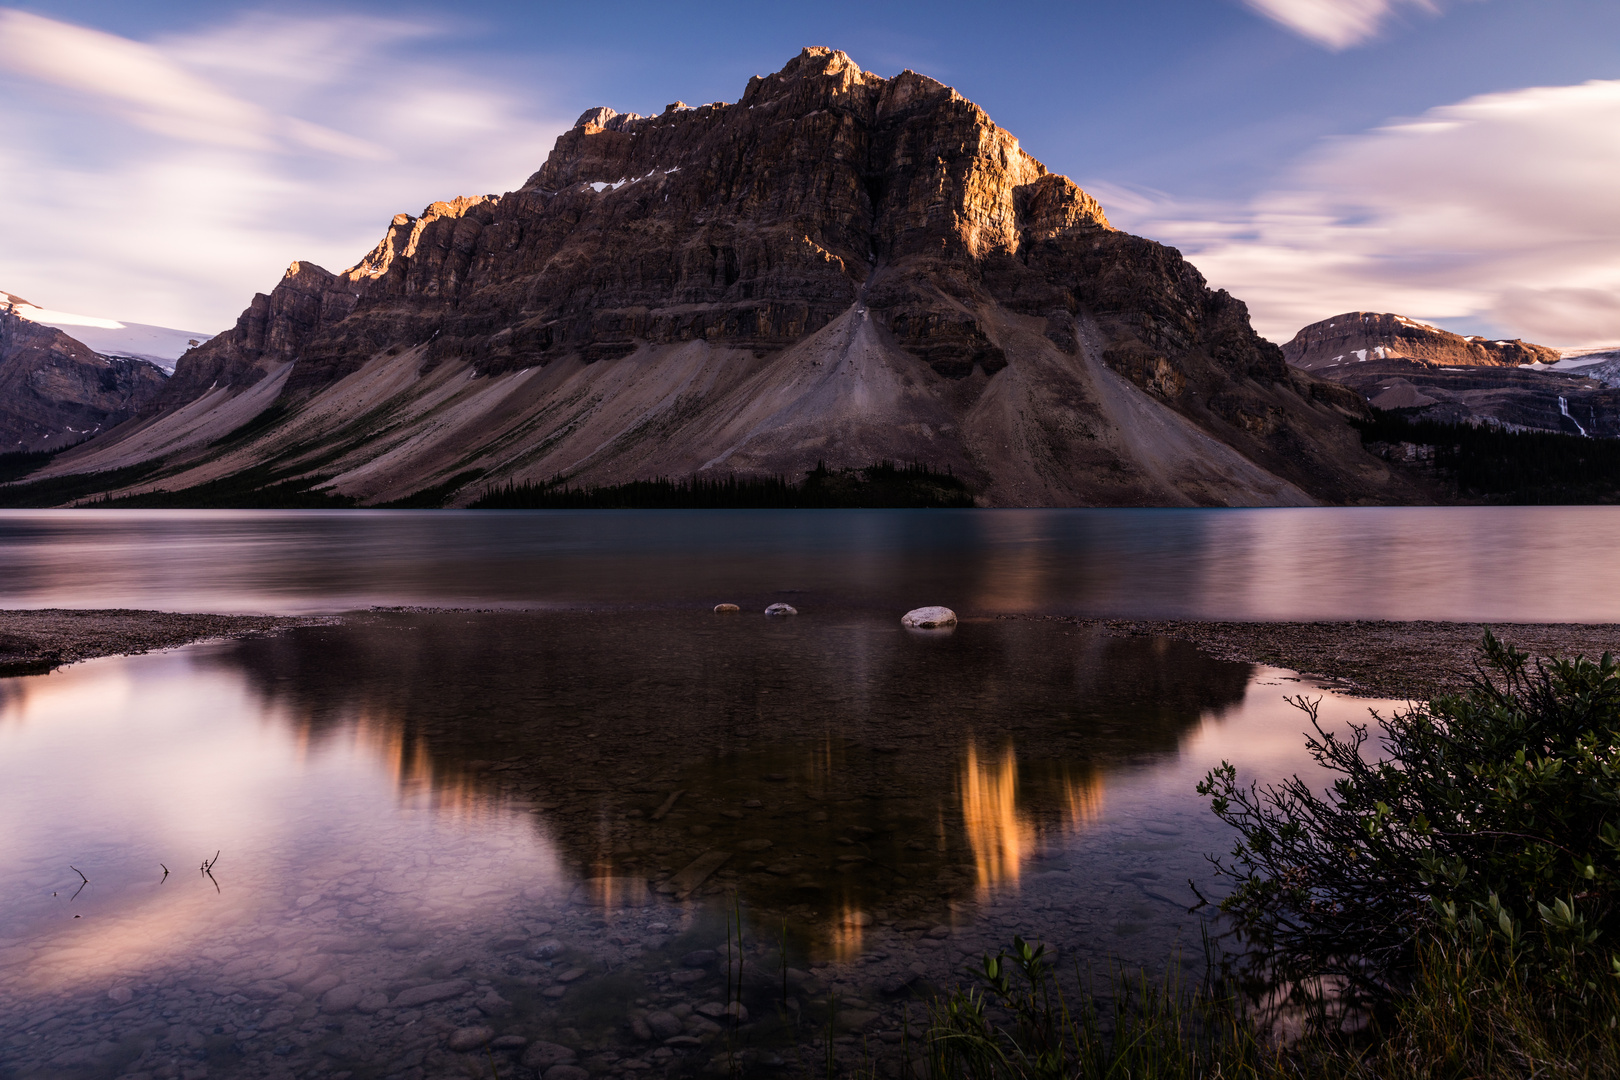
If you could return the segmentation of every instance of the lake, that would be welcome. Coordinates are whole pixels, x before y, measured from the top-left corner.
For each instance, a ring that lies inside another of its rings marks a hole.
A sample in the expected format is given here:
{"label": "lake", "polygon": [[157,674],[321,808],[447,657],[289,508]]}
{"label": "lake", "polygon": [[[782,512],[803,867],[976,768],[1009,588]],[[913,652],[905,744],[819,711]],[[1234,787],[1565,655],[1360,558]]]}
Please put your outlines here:
{"label": "lake", "polygon": [[[87,663],[0,683],[0,1077],[366,1077],[825,1074],[827,1055],[897,1075],[929,995],[1018,933],[1048,942],[1068,968],[1198,966],[1208,911],[1187,881],[1218,898],[1203,855],[1231,843],[1192,786],[1223,758],[1261,779],[1303,769],[1302,716],[1283,699],[1313,688],[1288,672],[1214,660],[1175,640],[1109,638],[1043,614],[1226,618],[1417,618],[1612,621],[1620,614],[1608,550],[1620,536],[1620,513],[1587,508],[1249,511],[378,513],[27,512],[0,514],[0,605],[285,612],[368,610],[339,625]],[[935,602],[965,616],[955,631],[920,633],[898,625],[906,608]],[[1336,727],[1395,704],[1326,695],[1323,717]],[[760,613],[781,600],[801,613],[778,619]]]}

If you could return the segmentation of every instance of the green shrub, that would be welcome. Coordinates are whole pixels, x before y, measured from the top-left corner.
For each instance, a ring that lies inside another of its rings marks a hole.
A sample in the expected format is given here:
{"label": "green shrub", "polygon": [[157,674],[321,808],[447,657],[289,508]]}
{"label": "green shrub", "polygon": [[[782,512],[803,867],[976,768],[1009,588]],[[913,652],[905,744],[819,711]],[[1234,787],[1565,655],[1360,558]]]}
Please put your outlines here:
{"label": "green shrub", "polygon": [[1106,998],[1082,985],[1072,1010],[1057,987],[1043,947],[1014,937],[1012,951],[984,957],[974,985],[931,1003],[927,1045],[928,1074],[938,1080],[1098,1080],[1142,1077],[1157,1080],[1280,1076],[1281,1057],[1258,1033],[1234,998],[1209,982],[1190,989],[1173,979],[1154,981],[1115,970]]}
{"label": "green shrub", "polygon": [[1486,634],[1479,673],[1465,694],[1442,697],[1377,720],[1381,738],[1373,743],[1364,724],[1341,736],[1321,729],[1314,701],[1292,699],[1311,719],[1310,753],[1336,779],[1321,797],[1298,775],[1276,786],[1240,785],[1229,762],[1210,773],[1197,789],[1240,835],[1229,857],[1212,860],[1237,886],[1222,905],[1284,968],[1302,974],[1336,974],[1383,993],[1412,981],[1419,943],[1433,935],[1462,947],[1499,949],[1509,965],[1537,983],[1583,994],[1611,972],[1620,973],[1620,913],[1614,904],[1620,869],[1620,674],[1613,658],[1557,660],[1528,667],[1528,657]]}

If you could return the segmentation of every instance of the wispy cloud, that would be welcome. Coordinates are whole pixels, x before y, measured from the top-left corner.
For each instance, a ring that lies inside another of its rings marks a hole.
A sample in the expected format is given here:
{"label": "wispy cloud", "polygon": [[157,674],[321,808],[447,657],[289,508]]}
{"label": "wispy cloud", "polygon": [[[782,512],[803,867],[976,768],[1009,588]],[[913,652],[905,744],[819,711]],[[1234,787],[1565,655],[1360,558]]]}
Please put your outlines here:
{"label": "wispy cloud", "polygon": [[0,157],[0,196],[9,208],[6,243],[0,250],[0,285],[52,307],[211,331],[227,327],[254,291],[266,289],[294,257],[338,268],[359,259],[396,211],[414,212],[433,199],[511,189],[539,166],[563,123],[471,70],[424,58],[420,47],[444,36],[442,28],[428,23],[355,16],[311,17],[258,13],[190,34],[142,42],[16,10],[0,9],[0,85],[6,92],[7,153]]}
{"label": "wispy cloud", "polygon": [[1439,9],[1433,0],[1244,0],[1247,6],[1258,13],[1331,50],[1338,51],[1361,44],[1375,37],[1385,24],[1404,8],[1436,15]]}
{"label": "wispy cloud", "polygon": [[1181,248],[1211,281],[1248,302],[1261,333],[1282,342],[1302,325],[1348,310],[1390,311],[1439,322],[1459,321],[1551,345],[1570,347],[1620,342],[1620,200],[1613,196],[1620,163],[1620,84],[1619,80],[1482,95],[1356,136],[1332,139],[1291,169],[1274,189],[1242,206],[1184,203],[1163,194],[1094,187],[1117,222]]}

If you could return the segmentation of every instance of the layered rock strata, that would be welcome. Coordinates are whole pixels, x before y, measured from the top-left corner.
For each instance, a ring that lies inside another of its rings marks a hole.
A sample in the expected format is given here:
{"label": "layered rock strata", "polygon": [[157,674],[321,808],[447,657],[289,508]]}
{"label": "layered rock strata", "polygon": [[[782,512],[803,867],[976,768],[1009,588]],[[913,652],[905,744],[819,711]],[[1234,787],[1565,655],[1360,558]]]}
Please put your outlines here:
{"label": "layered rock strata", "polygon": [[139,359],[102,356],[60,330],[33,322],[15,313],[10,302],[0,305],[0,452],[52,450],[88,439],[123,422],[158,396],[166,381],[165,373],[153,364]]}
{"label": "layered rock strata", "polygon": [[1175,250],[1112,229],[1097,201],[1041,164],[955,90],[909,70],[887,80],[863,71],[841,52],[808,48],[775,75],[752,78],[739,102],[672,106],[652,117],[594,108],[560,137],[546,164],[515,192],[432,204],[421,216],[397,215],[372,253],[338,275],[302,262],[244,312],[236,327],[183,357],[162,399],[143,417],[55,467],[80,472],[162,460],[146,487],[182,488],[260,465],[375,503],[438,484],[463,503],[493,483],[567,477],[581,484],[697,474],[783,475],[890,460],[923,462],[970,479],[986,505],[1230,504],[1401,501],[1416,495],[1362,448],[1344,419],[1366,410],[1359,395],[1288,368],[1280,351],[1251,331],[1244,304],[1208,286]]}

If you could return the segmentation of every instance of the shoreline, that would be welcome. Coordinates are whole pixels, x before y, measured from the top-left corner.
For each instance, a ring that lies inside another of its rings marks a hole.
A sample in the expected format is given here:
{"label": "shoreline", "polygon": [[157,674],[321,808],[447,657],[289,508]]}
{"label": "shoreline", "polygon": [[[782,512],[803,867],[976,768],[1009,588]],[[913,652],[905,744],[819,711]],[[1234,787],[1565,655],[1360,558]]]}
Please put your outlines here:
{"label": "shoreline", "polygon": [[299,626],[331,625],[341,621],[339,616],[264,616],[176,613],[135,609],[0,609],[0,677],[45,674],[68,664],[107,656],[132,655],[214,639],[247,637],[276,633]]}
{"label": "shoreline", "polygon": [[[1353,621],[1251,622],[1208,620],[1094,619],[1062,615],[1002,615],[995,618],[1058,623],[1113,637],[1158,636],[1189,642],[1216,659],[1286,668],[1351,696],[1417,700],[1467,689],[1485,629],[1535,658],[1581,654],[1594,658],[1609,650],[1620,655],[1620,624]],[[48,672],[65,665],[106,656],[132,655],[214,639],[260,636],[307,626],[335,625],[380,613],[376,609],[315,616],[220,615],[129,609],[0,609],[0,678]]]}
{"label": "shoreline", "polygon": [[1441,693],[1460,693],[1468,688],[1486,629],[1502,641],[1530,654],[1533,660],[1580,655],[1595,659],[1607,651],[1620,654],[1620,624],[1409,621],[1237,622],[1233,621],[1094,619],[1038,615],[1116,637],[1157,636],[1187,641],[1215,658],[1285,668],[1351,696],[1425,701]]}

